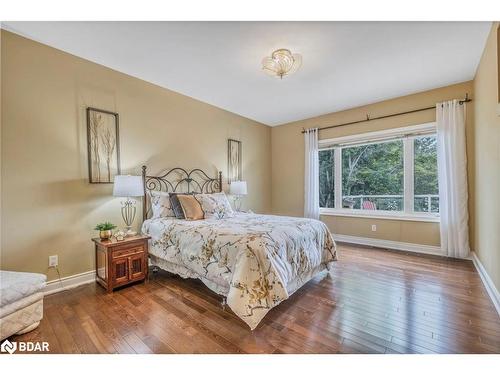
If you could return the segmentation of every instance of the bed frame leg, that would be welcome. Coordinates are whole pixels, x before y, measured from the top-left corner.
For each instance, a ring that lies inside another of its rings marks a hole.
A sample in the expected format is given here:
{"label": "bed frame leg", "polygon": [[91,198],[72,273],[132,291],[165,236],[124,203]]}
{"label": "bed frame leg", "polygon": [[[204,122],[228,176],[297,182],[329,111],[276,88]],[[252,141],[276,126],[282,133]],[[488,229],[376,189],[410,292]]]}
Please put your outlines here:
{"label": "bed frame leg", "polygon": [[221,307],[224,312],[226,309],[227,304],[227,300],[226,297],[223,297],[221,303]]}
{"label": "bed frame leg", "polygon": [[331,272],[332,272],[333,267],[331,263],[328,263],[326,266],[326,275],[328,278],[332,278]]}

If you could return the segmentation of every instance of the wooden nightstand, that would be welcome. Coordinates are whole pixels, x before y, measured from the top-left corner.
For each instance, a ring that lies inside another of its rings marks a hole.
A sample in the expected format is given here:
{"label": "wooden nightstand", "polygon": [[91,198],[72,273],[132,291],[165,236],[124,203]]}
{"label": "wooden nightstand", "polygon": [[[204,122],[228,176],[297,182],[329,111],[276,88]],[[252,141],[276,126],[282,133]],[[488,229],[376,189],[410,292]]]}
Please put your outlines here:
{"label": "wooden nightstand", "polygon": [[96,281],[104,287],[108,292],[112,292],[114,288],[126,285],[130,283],[146,279],[148,272],[148,244],[149,236],[140,235],[126,238],[122,241],[110,240],[102,240],[98,238],[91,239],[95,244],[96,268]]}

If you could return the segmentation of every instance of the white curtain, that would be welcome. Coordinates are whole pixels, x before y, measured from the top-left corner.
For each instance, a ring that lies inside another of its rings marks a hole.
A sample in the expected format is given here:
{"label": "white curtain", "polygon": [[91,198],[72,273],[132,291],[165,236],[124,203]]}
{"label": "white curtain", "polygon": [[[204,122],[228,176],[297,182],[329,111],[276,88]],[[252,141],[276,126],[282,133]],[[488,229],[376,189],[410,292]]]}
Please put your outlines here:
{"label": "white curtain", "polygon": [[439,196],[441,247],[447,256],[458,258],[466,258],[469,254],[468,219],[468,200],[466,158],[465,122],[465,103],[460,104],[458,99],[436,104],[437,138]]}
{"label": "white curtain", "polygon": [[318,143],[318,131],[316,127],[312,129],[307,129],[304,134],[305,148],[305,161],[304,210],[304,217],[315,219],[319,219],[319,166]]}

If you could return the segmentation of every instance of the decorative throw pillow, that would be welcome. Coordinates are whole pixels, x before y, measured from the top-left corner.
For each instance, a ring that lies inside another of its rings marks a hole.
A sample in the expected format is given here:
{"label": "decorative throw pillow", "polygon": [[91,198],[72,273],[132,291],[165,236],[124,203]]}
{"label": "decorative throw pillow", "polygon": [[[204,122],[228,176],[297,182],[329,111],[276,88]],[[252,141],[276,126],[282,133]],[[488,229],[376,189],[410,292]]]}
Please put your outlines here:
{"label": "decorative throw pillow", "polygon": [[193,194],[181,193],[169,193],[170,199],[170,204],[176,218],[179,219],[185,219],[181,204],[180,203],[178,197],[180,195],[191,195]]}
{"label": "decorative throw pillow", "polygon": [[183,211],[184,216],[186,220],[199,220],[204,219],[204,214],[200,204],[196,198],[192,195],[176,195],[179,201]]}
{"label": "decorative throw pillow", "polygon": [[176,217],[171,207],[169,194],[165,192],[157,191],[149,191],[152,213],[153,213],[152,218],[169,217]]}
{"label": "decorative throw pillow", "polygon": [[221,219],[234,217],[234,213],[228,200],[224,192],[209,194],[196,194],[195,196],[198,200],[205,215],[205,219],[212,218]]}

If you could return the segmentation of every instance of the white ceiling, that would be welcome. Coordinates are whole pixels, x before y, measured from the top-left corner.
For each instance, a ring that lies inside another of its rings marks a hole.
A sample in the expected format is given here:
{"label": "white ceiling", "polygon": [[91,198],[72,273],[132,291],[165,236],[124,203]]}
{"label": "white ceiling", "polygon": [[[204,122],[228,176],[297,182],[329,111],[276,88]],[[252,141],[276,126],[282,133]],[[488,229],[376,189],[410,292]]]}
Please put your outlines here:
{"label": "white ceiling", "polygon": [[[491,24],[490,22],[3,22],[3,28],[70,53],[272,126],[473,79]],[[262,58],[278,48],[288,48],[303,55],[303,64],[298,72],[280,81],[263,73],[260,65]]]}

